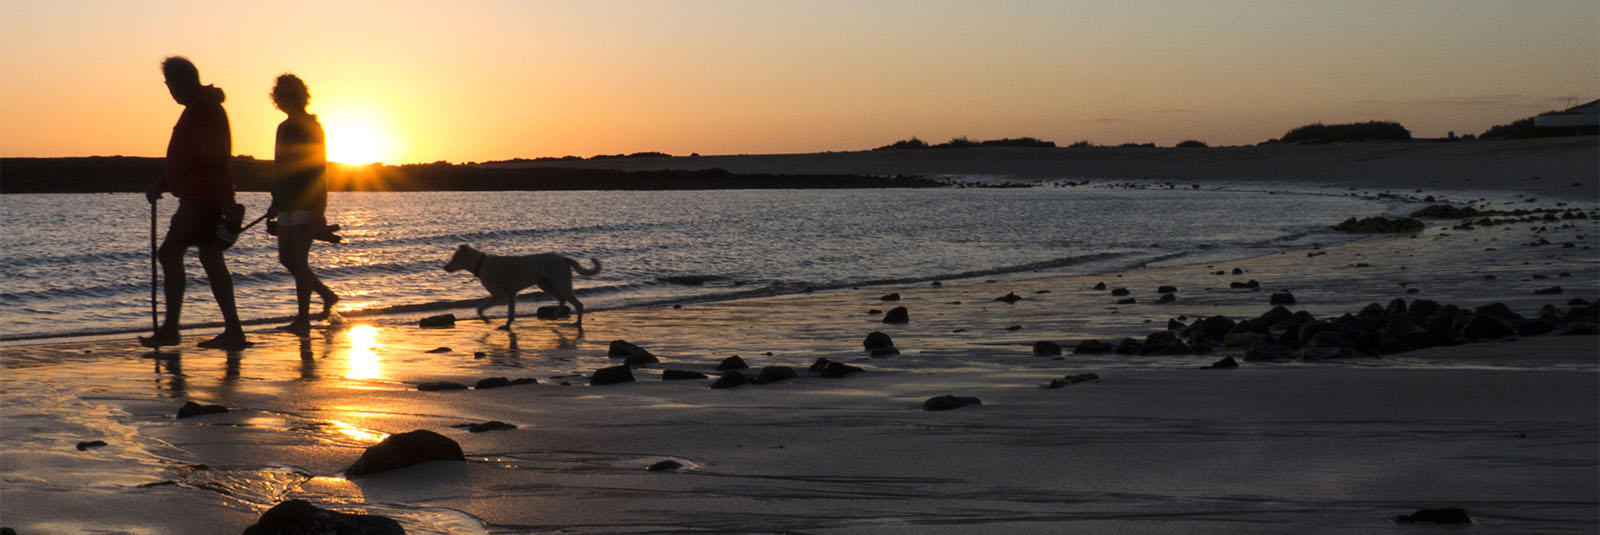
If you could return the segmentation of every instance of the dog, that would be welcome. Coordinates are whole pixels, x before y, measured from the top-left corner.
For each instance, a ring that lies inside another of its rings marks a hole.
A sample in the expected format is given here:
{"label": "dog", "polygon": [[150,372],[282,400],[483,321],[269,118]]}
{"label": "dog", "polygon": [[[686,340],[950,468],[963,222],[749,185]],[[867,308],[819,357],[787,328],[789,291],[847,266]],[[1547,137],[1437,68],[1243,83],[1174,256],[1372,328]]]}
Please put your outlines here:
{"label": "dog", "polygon": [[517,293],[526,288],[536,285],[547,294],[557,299],[559,304],[571,303],[577,315],[576,326],[581,328],[584,306],[573,294],[572,271],[588,277],[601,272],[601,263],[596,259],[590,259],[592,267],[586,269],[576,261],[555,253],[548,253],[520,256],[506,256],[490,255],[477,250],[469,245],[462,244],[443,268],[447,272],[466,270],[475,275],[490,293],[489,299],[477,309],[478,317],[486,321],[485,310],[502,303],[507,304],[508,312],[506,323],[498,329],[509,331],[514,320]]}

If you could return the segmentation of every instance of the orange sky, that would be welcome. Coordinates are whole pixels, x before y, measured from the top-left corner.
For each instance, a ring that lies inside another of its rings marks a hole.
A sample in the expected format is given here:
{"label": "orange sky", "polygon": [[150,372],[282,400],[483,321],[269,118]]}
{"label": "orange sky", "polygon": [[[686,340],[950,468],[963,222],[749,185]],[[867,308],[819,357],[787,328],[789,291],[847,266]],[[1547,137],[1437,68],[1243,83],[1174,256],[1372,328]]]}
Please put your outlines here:
{"label": "orange sky", "polygon": [[980,2],[914,1],[368,2],[220,2],[7,0],[0,6],[0,156],[161,155],[180,108],[165,94],[158,62],[168,54],[187,55],[199,66],[203,80],[226,90],[236,153],[270,158],[277,113],[266,96],[276,74],[293,71],[307,81],[313,95],[310,108],[325,124],[332,159],[350,162],[480,161],[526,157],[660,151],[676,154],[782,153],[865,149],[913,136],[932,141],[1029,136],[1065,143],[1175,142],[1194,138],[1214,145],[1259,143],[1305,123],[1396,120],[1422,137],[1481,132],[1490,126],[1592,100],[1600,94],[1600,2],[1584,1],[1328,1]]}

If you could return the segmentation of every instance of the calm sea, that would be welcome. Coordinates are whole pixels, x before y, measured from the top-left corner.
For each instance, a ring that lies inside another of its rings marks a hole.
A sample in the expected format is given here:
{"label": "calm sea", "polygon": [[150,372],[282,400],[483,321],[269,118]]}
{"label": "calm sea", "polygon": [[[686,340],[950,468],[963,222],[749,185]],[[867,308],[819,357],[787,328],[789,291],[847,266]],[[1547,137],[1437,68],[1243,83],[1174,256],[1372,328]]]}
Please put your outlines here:
{"label": "calm sea", "polygon": [[[628,192],[499,192],[331,193],[329,219],[343,226],[344,243],[315,245],[312,265],[343,298],[344,314],[429,312],[467,307],[487,294],[468,273],[445,274],[440,268],[458,244],[468,243],[495,254],[550,252],[603,261],[602,274],[576,278],[579,296],[591,310],[901,282],[1027,275],[1033,272],[1082,273],[1113,271],[1150,263],[1220,260],[1352,239],[1327,228],[1346,217],[1384,214],[1387,205],[1334,194],[1076,187],[1045,187],[1024,189],[774,190]],[[149,206],[139,194],[0,195],[4,232],[0,232],[0,339],[142,332],[150,328]],[[292,279],[276,261],[276,242],[261,225],[246,233],[228,254],[241,314],[249,324],[284,321],[294,310]],[[215,324],[221,320],[198,262],[191,251],[185,326]],[[265,193],[241,193],[253,220],[268,203]],[[163,234],[176,202],[169,197],[159,204],[159,225]],[[522,300],[531,305],[545,300],[537,295]]]}

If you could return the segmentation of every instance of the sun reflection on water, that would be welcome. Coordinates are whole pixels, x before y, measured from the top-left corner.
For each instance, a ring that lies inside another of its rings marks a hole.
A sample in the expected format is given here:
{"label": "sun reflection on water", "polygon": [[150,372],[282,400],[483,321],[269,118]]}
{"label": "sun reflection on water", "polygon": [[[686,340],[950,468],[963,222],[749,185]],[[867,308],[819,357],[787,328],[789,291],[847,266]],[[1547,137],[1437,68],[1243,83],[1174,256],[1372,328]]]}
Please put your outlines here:
{"label": "sun reflection on water", "polygon": [[366,443],[377,443],[387,438],[387,434],[366,429],[344,422],[336,420],[329,420],[328,423],[333,431],[355,440]]}
{"label": "sun reflection on water", "polygon": [[353,380],[374,379],[382,377],[381,360],[376,351],[383,346],[377,341],[381,330],[375,327],[363,324],[351,327],[347,333],[350,347],[346,360],[348,367],[345,378]]}

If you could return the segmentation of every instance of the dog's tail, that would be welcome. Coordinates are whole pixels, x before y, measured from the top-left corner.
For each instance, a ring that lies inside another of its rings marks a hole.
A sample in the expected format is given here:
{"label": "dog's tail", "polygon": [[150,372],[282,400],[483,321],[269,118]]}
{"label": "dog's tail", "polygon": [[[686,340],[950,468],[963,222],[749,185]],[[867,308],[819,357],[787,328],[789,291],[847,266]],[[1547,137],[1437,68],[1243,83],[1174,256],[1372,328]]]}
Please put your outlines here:
{"label": "dog's tail", "polygon": [[572,269],[580,275],[589,276],[595,275],[601,271],[601,264],[597,259],[591,258],[592,268],[586,269],[576,261],[571,259],[567,259],[567,262]]}

